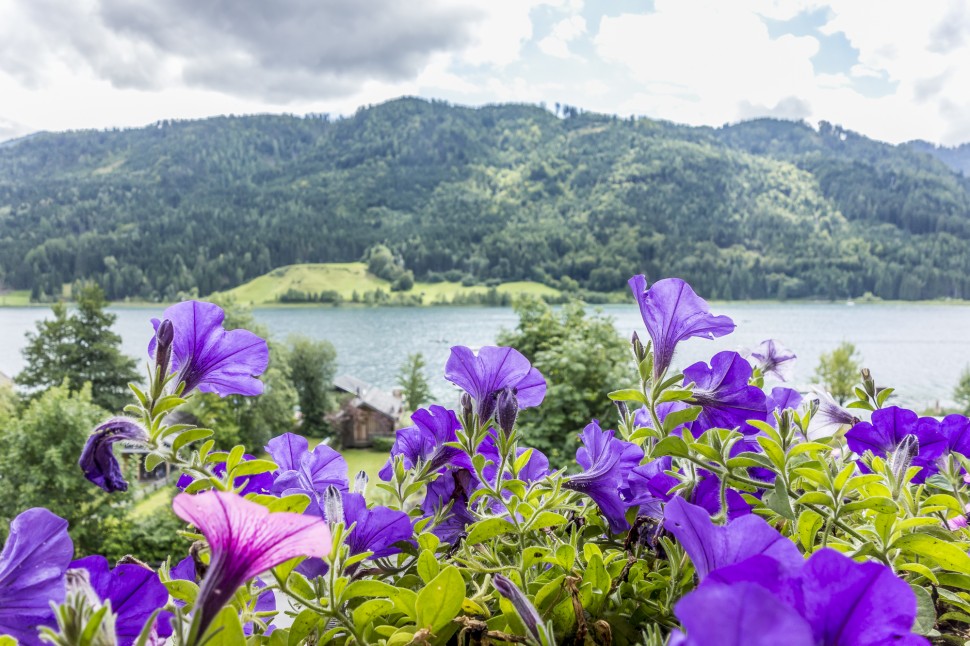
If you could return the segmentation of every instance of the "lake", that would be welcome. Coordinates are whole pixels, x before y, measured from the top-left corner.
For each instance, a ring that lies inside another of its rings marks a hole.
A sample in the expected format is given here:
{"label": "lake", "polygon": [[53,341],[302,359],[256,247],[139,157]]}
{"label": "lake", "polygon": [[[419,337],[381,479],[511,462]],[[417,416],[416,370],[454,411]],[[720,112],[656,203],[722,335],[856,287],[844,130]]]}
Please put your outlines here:
{"label": "lake", "polygon": [[[899,402],[919,408],[949,403],[961,372],[970,362],[970,305],[919,304],[741,303],[713,304],[714,313],[731,315],[738,327],[734,334],[712,341],[696,339],[683,343],[674,363],[681,368],[721,350],[752,347],[765,338],[776,338],[798,354],[794,383],[799,386],[810,384],[819,356],[846,340],[853,342],[880,385],[893,386],[899,391]],[[255,318],[280,339],[295,333],[332,342],[337,349],[340,371],[388,389],[394,386],[397,370],[409,353],[424,353],[435,394],[444,403],[454,403],[454,389],[440,377],[451,346],[459,344],[473,346],[491,345],[502,328],[513,328],[518,320],[512,309],[467,307],[383,308],[275,308],[254,310]],[[23,366],[24,333],[34,328],[35,322],[51,315],[48,308],[0,308],[0,371],[14,376]],[[123,307],[110,309],[118,318],[115,329],[122,337],[124,351],[134,357],[147,358],[146,347],[152,331],[149,319],[161,315],[163,307]],[[647,338],[636,305],[603,305],[602,310],[614,318],[618,330],[626,338],[635,330]]]}

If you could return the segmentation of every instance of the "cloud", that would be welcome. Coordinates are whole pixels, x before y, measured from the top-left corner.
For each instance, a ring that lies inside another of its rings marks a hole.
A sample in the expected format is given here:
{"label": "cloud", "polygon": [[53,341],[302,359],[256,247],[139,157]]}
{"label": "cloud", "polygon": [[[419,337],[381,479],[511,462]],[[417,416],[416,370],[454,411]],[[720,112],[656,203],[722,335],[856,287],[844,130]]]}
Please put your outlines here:
{"label": "cloud", "polygon": [[474,27],[490,15],[468,3],[446,3],[424,0],[402,3],[395,0],[274,0],[235,0],[230,2],[187,0],[101,0],[93,3],[74,0],[33,0],[13,5],[20,18],[0,27],[0,68],[31,86],[42,84],[54,63],[66,63],[75,68],[88,67],[93,75],[120,89],[158,90],[174,83],[282,103],[302,98],[321,98],[347,95],[367,81],[394,82],[416,78],[435,53],[458,50],[474,45]]}
{"label": "cloud", "polygon": [[554,25],[550,34],[538,43],[540,50],[549,55],[559,58],[570,58],[574,56],[569,50],[569,43],[585,33],[587,27],[585,19],[579,15],[575,15],[562,20]]}

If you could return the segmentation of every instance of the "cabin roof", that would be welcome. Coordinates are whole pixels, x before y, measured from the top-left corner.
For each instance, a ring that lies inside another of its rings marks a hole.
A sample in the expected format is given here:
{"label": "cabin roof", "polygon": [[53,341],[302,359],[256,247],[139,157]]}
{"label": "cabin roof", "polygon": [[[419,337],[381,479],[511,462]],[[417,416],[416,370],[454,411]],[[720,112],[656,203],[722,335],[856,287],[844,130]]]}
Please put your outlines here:
{"label": "cabin roof", "polygon": [[358,407],[365,407],[382,414],[396,421],[401,414],[403,407],[401,400],[393,395],[355,377],[343,375],[336,378],[333,383],[336,389],[349,393],[355,396],[351,404]]}

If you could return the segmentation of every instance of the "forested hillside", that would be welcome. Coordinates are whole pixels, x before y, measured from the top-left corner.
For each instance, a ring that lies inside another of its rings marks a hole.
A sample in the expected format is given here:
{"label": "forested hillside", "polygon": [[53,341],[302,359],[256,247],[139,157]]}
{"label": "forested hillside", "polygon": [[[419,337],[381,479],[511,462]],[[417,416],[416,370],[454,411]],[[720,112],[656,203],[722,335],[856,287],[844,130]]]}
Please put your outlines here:
{"label": "forested hillside", "polygon": [[357,261],[374,245],[386,244],[419,281],[458,276],[468,282],[536,280],[564,290],[619,291],[632,273],[683,277],[709,298],[855,297],[868,292],[886,298],[970,297],[970,182],[931,156],[909,146],[884,145],[824,123],[819,131],[798,123],[762,119],[720,129],[686,127],[645,119],[631,120],[567,110],[565,119],[537,106],[503,105],[473,109],[402,98],[341,119],[256,116],[159,123],[143,129],[42,134],[0,145],[0,278],[6,287],[32,290],[35,299],[59,293],[62,284],[89,277],[102,284],[110,298],[170,299],[195,287],[201,295],[235,286],[276,267],[297,263]]}

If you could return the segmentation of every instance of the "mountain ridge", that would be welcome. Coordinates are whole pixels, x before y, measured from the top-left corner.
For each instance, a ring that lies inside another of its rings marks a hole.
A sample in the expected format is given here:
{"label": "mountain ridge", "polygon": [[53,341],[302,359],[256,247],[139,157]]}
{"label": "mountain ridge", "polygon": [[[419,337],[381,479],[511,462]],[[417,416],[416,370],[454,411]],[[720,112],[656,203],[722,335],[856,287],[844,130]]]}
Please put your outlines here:
{"label": "mountain ridge", "polygon": [[858,297],[868,292],[884,298],[970,298],[970,181],[918,146],[883,144],[823,121],[818,131],[802,123],[763,119],[712,128],[577,112],[563,119],[536,105],[508,104],[470,108],[404,97],[340,119],[267,115],[162,122],[140,129],[37,134],[0,148],[0,277],[7,286],[32,290],[35,299],[60,294],[60,285],[84,278],[101,282],[111,298],[171,299],[182,293],[226,290],[280,266],[309,262],[353,262],[377,245],[387,245],[400,265],[420,279],[441,279],[446,272],[467,282],[534,280],[562,290],[616,291],[634,273],[683,276],[710,298]]}

